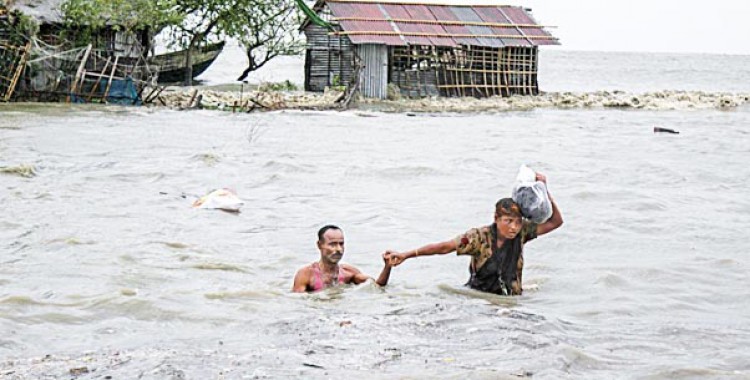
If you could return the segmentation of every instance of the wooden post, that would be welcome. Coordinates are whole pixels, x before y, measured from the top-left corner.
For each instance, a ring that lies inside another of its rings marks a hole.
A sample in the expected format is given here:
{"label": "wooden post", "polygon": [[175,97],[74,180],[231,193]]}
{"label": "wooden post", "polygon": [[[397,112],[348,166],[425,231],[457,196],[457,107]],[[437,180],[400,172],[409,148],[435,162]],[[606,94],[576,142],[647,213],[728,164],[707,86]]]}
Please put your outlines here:
{"label": "wooden post", "polygon": [[105,102],[110,90],[114,75],[115,74],[119,59],[119,56],[116,56],[108,81],[107,85],[102,97],[102,101]]}
{"label": "wooden post", "polygon": [[22,51],[19,61],[14,74],[11,80],[8,88],[3,101],[9,101],[14,91],[18,81],[25,67],[28,56],[31,46],[31,42],[28,42]]}
{"label": "wooden post", "polygon": [[[87,96],[89,103],[93,97],[94,93],[98,88],[101,81],[101,77],[96,80],[96,82],[92,87],[91,91],[89,93],[88,98]],[[104,74],[109,66],[111,57],[108,57],[104,67],[101,73]]]}
{"label": "wooden post", "polygon": [[72,84],[68,95],[66,101],[69,104],[71,100],[71,94],[73,94],[77,91],[78,83],[87,61],[92,48],[92,44],[89,44],[87,47],[83,57],[79,66],[74,80]]}

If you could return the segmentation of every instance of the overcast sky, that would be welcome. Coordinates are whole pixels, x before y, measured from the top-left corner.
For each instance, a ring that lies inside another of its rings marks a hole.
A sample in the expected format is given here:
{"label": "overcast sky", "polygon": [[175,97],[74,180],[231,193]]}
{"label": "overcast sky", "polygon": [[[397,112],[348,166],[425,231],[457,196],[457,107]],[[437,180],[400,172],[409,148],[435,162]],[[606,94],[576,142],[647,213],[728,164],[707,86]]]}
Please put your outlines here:
{"label": "overcast sky", "polygon": [[496,4],[520,5],[531,8],[536,19],[544,25],[558,26],[549,30],[561,40],[562,46],[558,49],[578,50],[713,53],[740,54],[750,55],[750,0],[720,0],[708,1],[686,0],[634,0],[618,1],[596,0],[415,0],[407,0],[412,2],[433,3]]}

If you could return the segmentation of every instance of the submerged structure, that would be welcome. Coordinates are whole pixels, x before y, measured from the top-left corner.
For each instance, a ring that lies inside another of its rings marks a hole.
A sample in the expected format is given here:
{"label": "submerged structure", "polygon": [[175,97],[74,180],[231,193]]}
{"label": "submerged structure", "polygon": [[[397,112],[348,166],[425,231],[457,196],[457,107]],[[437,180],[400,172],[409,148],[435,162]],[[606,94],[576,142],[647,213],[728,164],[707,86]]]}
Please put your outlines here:
{"label": "submerged structure", "polygon": [[389,84],[397,86],[402,96],[413,97],[444,96],[472,96],[476,97],[509,96],[516,94],[535,95],[540,92],[537,79],[538,57],[538,45],[559,45],[558,39],[551,34],[531,16],[529,9],[518,6],[408,3],[359,0],[318,0],[311,10],[307,9],[307,19],[301,27],[307,38],[305,69],[305,89],[309,91],[322,91],[329,86],[347,86],[356,88],[364,97],[386,98]]}
{"label": "submerged structure", "polygon": [[[63,0],[14,0],[6,3],[0,12],[0,101],[8,101],[12,98],[19,100],[38,100],[53,101],[62,99],[73,102],[89,102],[93,101],[135,104],[140,103],[139,92],[155,74],[155,68],[149,65],[146,58],[151,47],[152,33],[149,29],[130,31],[124,30],[116,25],[111,25],[92,31],[64,25],[61,8]],[[29,21],[38,27],[33,34],[26,30],[18,30],[24,20]],[[71,41],[76,41],[79,33],[87,39],[89,45],[76,47]]]}

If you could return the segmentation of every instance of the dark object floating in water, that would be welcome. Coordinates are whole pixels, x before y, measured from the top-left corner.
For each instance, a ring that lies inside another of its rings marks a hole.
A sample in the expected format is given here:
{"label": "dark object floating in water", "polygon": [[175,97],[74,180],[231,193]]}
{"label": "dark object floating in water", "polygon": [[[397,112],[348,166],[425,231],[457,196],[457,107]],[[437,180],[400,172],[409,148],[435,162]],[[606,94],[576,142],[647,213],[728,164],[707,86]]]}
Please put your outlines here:
{"label": "dark object floating in water", "polygon": [[672,129],[660,127],[654,127],[654,133],[663,133],[678,134],[681,132]]}
{"label": "dark object floating in water", "polygon": [[[174,52],[154,56],[150,59],[150,63],[158,66],[159,74],[157,79],[159,83],[171,83],[184,81],[185,77],[185,50]],[[223,41],[218,43],[205,46],[194,53],[191,59],[193,68],[191,77],[195,78],[205,71],[223,50],[225,44]]]}

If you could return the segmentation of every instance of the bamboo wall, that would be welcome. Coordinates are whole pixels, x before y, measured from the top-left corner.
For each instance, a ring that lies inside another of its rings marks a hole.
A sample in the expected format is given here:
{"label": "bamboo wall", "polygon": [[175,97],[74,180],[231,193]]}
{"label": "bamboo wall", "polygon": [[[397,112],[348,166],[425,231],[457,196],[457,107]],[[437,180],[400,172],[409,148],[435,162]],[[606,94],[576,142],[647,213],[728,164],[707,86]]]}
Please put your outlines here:
{"label": "bamboo wall", "polygon": [[456,48],[426,46],[392,47],[391,60],[391,82],[400,87],[403,96],[415,98],[433,96],[461,97],[466,96],[480,97],[522,95],[538,95],[537,66],[538,51],[536,47],[511,47],[497,48],[472,46]]}
{"label": "bamboo wall", "polygon": [[328,86],[339,85],[347,85],[352,82],[355,69],[355,57],[354,48],[347,36],[330,36],[328,30],[310,23],[304,30],[307,40],[307,47],[305,67],[305,90],[321,92]]}
{"label": "bamboo wall", "polygon": [[436,59],[439,47],[429,46],[412,46],[408,47],[392,47],[390,54],[390,82],[397,85],[403,97],[418,98],[434,96],[439,96],[440,92],[438,86],[438,71],[439,63]]}

